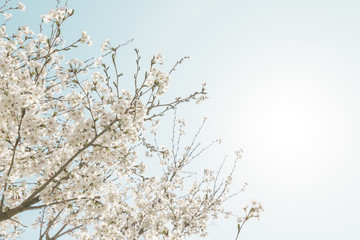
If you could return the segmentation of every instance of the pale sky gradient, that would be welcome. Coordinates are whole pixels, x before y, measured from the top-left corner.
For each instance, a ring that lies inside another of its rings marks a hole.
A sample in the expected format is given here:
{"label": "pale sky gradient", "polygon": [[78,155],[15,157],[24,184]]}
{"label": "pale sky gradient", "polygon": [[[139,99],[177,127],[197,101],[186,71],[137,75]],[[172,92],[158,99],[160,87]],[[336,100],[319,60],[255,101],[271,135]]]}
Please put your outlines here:
{"label": "pale sky gradient", "polygon": [[[99,54],[98,47],[106,37],[120,43],[135,38],[134,42],[123,49],[123,66],[130,74],[135,68],[133,48],[138,48],[143,56],[142,63],[146,66],[152,54],[160,52],[164,55],[169,67],[177,60],[186,55],[192,57],[174,73],[169,93],[173,96],[186,94],[198,89],[204,81],[208,84],[209,100],[199,106],[188,105],[179,111],[191,127],[197,127],[204,115],[209,119],[203,138],[205,142],[220,137],[224,142],[212,158],[205,159],[199,166],[216,168],[223,155],[239,148],[244,149],[244,156],[235,179],[239,187],[245,181],[249,182],[248,191],[227,203],[234,212],[241,211],[241,206],[249,199],[256,199],[262,202],[266,210],[258,223],[254,221],[245,226],[240,239],[253,240],[355,240],[360,239],[359,225],[360,201],[360,38],[360,1],[354,0],[220,0],[102,0],[71,0],[69,6],[75,9],[75,16],[70,20],[65,33],[69,40],[77,38],[83,30],[87,30],[94,42],[94,47],[78,53],[81,57]],[[39,15],[47,13],[55,1],[43,0],[25,0],[27,9],[20,20],[37,27]],[[210,227],[209,239],[234,239],[236,232],[236,223],[231,221],[218,221]]]}

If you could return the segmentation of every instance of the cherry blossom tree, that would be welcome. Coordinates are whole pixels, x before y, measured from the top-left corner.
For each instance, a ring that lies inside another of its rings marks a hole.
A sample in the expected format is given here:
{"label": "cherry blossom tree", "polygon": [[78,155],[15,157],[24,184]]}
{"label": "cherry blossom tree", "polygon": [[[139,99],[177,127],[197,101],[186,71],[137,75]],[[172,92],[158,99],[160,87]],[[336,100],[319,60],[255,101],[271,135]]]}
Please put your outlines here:
{"label": "cherry blossom tree", "polygon": [[[186,97],[178,97],[166,103],[161,98],[168,89],[171,74],[187,57],[180,60],[168,71],[163,70],[163,58],[159,53],[151,59],[147,70],[141,72],[139,51],[135,49],[137,69],[132,80],[134,88],[126,90],[121,87],[122,77],[117,61],[117,52],[123,45],[114,45],[108,40],[104,41],[98,57],[82,61],[78,59],[66,59],[66,53],[77,47],[93,44],[85,31],[81,33],[76,41],[67,44],[61,34],[62,24],[74,14],[74,10],[61,6],[59,0],[57,7],[42,17],[39,33],[35,34],[27,25],[21,26],[13,33],[7,32],[6,23],[12,20],[12,11],[25,11],[25,5],[6,0],[0,8],[5,20],[0,29],[0,233],[1,239],[15,239],[22,235],[27,226],[22,223],[21,214],[32,210],[34,218],[32,226],[39,230],[39,239],[181,239],[194,235],[206,236],[208,221],[222,215],[229,216],[233,214],[222,209],[224,201],[232,196],[229,192],[233,171],[224,179],[219,179],[219,171],[203,170],[199,181],[185,169],[191,162],[216,141],[205,147],[196,142],[203,124],[191,143],[182,150],[180,143],[184,130],[184,122],[174,117],[174,126],[171,132],[171,143],[169,148],[157,145],[157,125],[166,112],[173,111],[179,104],[191,101],[199,102],[206,99],[206,86]],[[246,217],[238,219],[238,234],[244,222],[253,217],[258,217],[261,205],[255,202],[251,207],[245,207]],[[149,173],[144,166],[150,162],[161,167],[157,173]],[[235,161],[241,157],[241,152],[236,152]]]}

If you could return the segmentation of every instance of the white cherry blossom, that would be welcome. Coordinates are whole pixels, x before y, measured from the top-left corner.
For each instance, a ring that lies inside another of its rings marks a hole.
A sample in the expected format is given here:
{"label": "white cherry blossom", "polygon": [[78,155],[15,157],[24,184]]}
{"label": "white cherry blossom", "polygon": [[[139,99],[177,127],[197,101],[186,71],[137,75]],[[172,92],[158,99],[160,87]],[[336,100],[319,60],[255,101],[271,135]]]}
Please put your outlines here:
{"label": "white cherry blossom", "polygon": [[25,11],[26,8],[24,4],[20,2],[18,2],[18,9],[21,11]]}

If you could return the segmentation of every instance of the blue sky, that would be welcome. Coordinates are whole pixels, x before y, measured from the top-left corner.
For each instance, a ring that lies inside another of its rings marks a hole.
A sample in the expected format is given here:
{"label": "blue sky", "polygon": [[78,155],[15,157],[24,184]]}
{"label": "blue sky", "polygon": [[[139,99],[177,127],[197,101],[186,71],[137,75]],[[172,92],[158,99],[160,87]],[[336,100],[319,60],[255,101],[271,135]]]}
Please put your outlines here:
{"label": "blue sky", "polygon": [[[69,22],[64,33],[69,41],[78,37],[81,31],[86,30],[94,42],[94,46],[75,53],[82,57],[98,54],[101,42],[108,37],[113,41],[121,43],[133,38],[134,42],[122,50],[122,63],[129,79],[135,67],[133,48],[138,48],[143,56],[142,61],[145,66],[154,53],[162,52],[169,67],[184,55],[192,57],[174,73],[169,92],[171,96],[183,95],[199,88],[202,82],[207,82],[210,100],[198,106],[189,105],[180,109],[181,116],[188,122],[190,132],[199,125],[203,116],[207,116],[209,120],[203,136],[204,142],[221,137],[224,143],[197,165],[216,168],[224,155],[240,148],[244,149],[244,157],[236,174],[235,183],[239,188],[244,181],[249,182],[248,191],[226,203],[234,212],[241,211],[241,206],[249,199],[256,199],[262,202],[266,210],[259,222],[255,221],[246,225],[241,237],[248,240],[277,240],[360,239],[358,228],[360,168],[360,66],[360,2],[347,0],[338,1],[324,0],[246,0],[138,0],[134,1],[112,0],[74,0],[69,2],[69,6],[75,9],[75,15]],[[15,22],[20,24],[27,23],[35,30],[40,19],[39,15],[47,13],[55,1],[42,0],[34,1],[26,0],[27,11]],[[236,227],[233,221],[219,221],[211,225],[209,239],[234,239]]]}

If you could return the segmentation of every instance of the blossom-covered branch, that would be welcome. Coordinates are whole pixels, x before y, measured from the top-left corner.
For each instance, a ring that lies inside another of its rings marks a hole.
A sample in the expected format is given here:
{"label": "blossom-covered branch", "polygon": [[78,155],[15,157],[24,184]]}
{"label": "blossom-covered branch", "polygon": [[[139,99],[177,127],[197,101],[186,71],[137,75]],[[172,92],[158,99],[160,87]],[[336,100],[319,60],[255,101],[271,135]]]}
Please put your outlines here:
{"label": "blossom-covered branch", "polygon": [[[140,50],[135,49],[137,67],[132,79],[126,79],[118,64],[118,51],[125,44],[114,47],[108,39],[103,42],[99,56],[85,60],[77,59],[67,59],[65,54],[82,45],[93,45],[87,31],[83,31],[69,44],[65,44],[61,31],[63,25],[75,11],[59,4],[42,17],[40,33],[36,34],[26,25],[20,27],[13,33],[9,33],[6,28],[7,21],[13,21],[11,11],[25,11],[25,6],[21,3],[14,4],[7,0],[0,8],[5,20],[0,29],[0,197],[0,236],[5,239],[13,239],[21,235],[26,226],[22,224],[19,215],[24,212],[36,210],[41,211],[32,226],[40,230],[38,239],[57,239],[67,236],[83,239],[181,239],[191,235],[206,236],[208,220],[226,213],[221,204],[227,199],[233,172],[219,184],[218,174],[206,169],[200,182],[191,178],[185,168],[214,143],[204,147],[195,142],[203,124],[190,145],[184,149],[181,157],[180,144],[184,123],[179,121],[180,136],[175,141],[175,124],[173,130],[172,151],[148,140],[150,133],[156,136],[155,125],[164,114],[174,109],[180,104],[192,101],[199,102],[206,99],[206,84],[202,85],[201,90],[168,102],[161,98],[167,91],[171,79],[170,75],[187,57],[182,58],[166,72],[162,55],[157,53],[150,61],[150,66],[142,77]],[[162,172],[151,174],[144,169],[146,165],[142,159],[146,159],[162,167]],[[134,81],[133,89],[123,89],[123,81]],[[151,157],[152,152],[158,156],[157,161]],[[139,156],[144,151],[146,156]]]}

